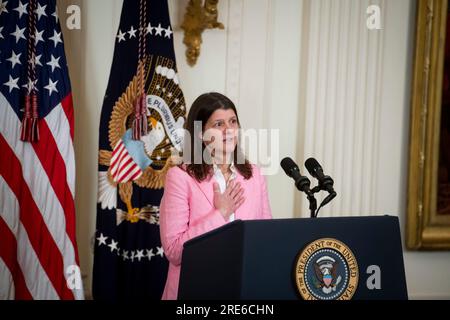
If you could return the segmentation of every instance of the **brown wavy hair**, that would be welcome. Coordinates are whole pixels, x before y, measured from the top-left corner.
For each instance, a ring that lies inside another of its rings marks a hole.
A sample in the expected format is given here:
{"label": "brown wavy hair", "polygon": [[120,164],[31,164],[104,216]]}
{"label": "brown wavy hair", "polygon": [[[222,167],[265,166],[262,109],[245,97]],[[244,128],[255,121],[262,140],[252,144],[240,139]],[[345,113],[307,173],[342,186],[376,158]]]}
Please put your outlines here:
{"label": "brown wavy hair", "polygon": [[[189,111],[185,125],[185,129],[189,132],[190,138],[190,145],[185,145],[185,147],[189,148],[188,161],[186,164],[186,172],[192,177],[200,182],[212,176],[213,172],[213,165],[203,162],[203,156],[205,148],[205,145],[201,139],[195,135],[195,122],[200,120],[202,128],[200,132],[204,131],[205,125],[210,117],[216,110],[221,109],[225,110],[232,109],[236,115],[237,121],[240,129],[240,123],[236,108],[232,101],[228,97],[216,92],[211,92],[200,95],[193,103]],[[252,166],[244,156],[238,145],[237,146],[233,153],[234,165],[238,172],[246,179],[250,179],[252,176]],[[199,155],[197,154],[200,150],[194,150],[196,145],[201,145],[201,151],[200,159],[202,159],[202,164],[195,164],[194,158],[198,159]],[[244,163],[238,163],[238,159],[244,159]]]}

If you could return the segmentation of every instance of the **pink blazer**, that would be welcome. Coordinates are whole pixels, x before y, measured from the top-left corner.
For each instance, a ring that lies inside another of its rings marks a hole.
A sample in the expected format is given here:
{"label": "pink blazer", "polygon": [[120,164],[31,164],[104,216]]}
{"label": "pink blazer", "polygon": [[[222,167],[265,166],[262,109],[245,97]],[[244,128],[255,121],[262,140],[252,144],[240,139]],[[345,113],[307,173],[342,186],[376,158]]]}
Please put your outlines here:
{"label": "pink blazer", "polygon": [[[177,296],[183,246],[186,241],[228,223],[223,217],[219,211],[214,208],[213,201],[213,186],[214,178],[207,179],[200,183],[190,176],[180,167],[173,167],[167,172],[164,193],[160,206],[160,230],[161,240],[165,255],[169,261],[169,267],[167,279],[162,299],[167,300],[175,300]],[[256,165],[252,165],[253,175],[248,181],[237,171],[236,182],[240,182],[244,190],[245,202],[235,211],[235,220],[268,219],[272,219],[265,178],[261,175],[260,170]]]}

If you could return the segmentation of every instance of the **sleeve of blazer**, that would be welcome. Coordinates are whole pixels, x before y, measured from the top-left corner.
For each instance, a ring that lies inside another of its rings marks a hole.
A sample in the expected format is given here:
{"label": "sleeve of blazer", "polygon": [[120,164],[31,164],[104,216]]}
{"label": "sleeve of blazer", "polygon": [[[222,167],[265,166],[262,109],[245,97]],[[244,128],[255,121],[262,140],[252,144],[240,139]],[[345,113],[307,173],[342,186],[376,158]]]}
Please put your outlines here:
{"label": "sleeve of blazer", "polygon": [[181,264],[183,244],[190,239],[221,226],[227,223],[218,209],[213,209],[208,212],[204,219],[201,219],[195,224],[190,223],[190,215],[189,198],[191,197],[190,190],[191,177],[186,174],[182,169],[175,167],[168,170],[165,180],[164,194],[161,201],[160,208],[160,230],[161,242],[166,256],[170,262],[176,265]]}

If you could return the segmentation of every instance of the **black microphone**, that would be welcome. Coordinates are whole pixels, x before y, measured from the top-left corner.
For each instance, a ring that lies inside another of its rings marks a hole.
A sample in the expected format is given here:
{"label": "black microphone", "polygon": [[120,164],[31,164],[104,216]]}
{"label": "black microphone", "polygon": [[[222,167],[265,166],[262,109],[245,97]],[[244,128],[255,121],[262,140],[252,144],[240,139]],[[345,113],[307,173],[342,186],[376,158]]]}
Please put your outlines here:
{"label": "black microphone", "polygon": [[[319,181],[319,188],[323,190],[327,191],[331,194],[335,193],[334,189],[333,188],[334,181],[333,180],[330,176],[325,175],[322,168],[316,159],[312,158],[310,158],[305,161],[305,166],[310,174]],[[331,201],[332,197],[331,199],[327,202]]]}
{"label": "black microphone", "polygon": [[281,166],[285,172],[288,176],[294,179],[297,189],[301,191],[306,193],[308,196],[312,196],[312,193],[310,189],[310,180],[306,177],[301,175],[298,165],[291,159],[291,158],[287,157],[280,162]]}

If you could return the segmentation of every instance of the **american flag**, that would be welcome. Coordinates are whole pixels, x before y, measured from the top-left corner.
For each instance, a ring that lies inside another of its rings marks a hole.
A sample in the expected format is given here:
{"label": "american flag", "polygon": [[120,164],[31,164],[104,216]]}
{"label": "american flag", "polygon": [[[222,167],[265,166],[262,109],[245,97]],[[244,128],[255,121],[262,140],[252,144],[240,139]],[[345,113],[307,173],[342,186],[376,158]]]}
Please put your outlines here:
{"label": "american flag", "polygon": [[[75,208],[74,203],[75,181],[75,161],[73,144],[74,128],[74,118],[71,91],[61,29],[59,24],[55,0],[0,0],[0,236],[0,299],[83,299],[83,290],[81,285],[70,286],[71,280],[77,273],[79,263],[75,235]],[[24,116],[24,98],[32,84],[27,73],[29,53],[28,49],[30,30],[35,30],[35,66],[36,80],[34,84],[38,101],[38,112],[39,140],[35,142],[21,142],[21,122]],[[29,27],[30,14],[34,15],[35,29]],[[31,14],[30,7],[36,10]]]}

